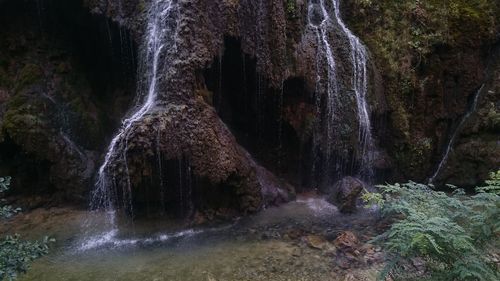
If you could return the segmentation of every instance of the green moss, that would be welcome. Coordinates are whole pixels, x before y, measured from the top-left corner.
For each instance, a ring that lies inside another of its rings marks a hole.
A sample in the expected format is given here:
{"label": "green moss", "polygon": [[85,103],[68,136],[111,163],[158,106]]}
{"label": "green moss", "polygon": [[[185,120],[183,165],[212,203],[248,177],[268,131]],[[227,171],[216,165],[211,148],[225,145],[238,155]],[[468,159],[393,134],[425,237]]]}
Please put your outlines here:
{"label": "green moss", "polygon": [[146,11],[147,7],[147,6],[144,0],[140,0],[137,4],[136,8],[140,13],[141,11],[141,13]]}
{"label": "green moss", "polygon": [[395,155],[396,161],[398,162],[398,166],[401,171],[405,171],[407,173],[415,176],[420,177],[424,176],[430,162],[430,158],[432,153],[432,148],[433,144],[431,139],[427,138],[419,138],[417,137],[404,144],[398,145]]}
{"label": "green moss", "polygon": [[296,17],[296,8],[297,10],[296,4],[297,6],[296,0],[285,0],[284,5],[285,3],[286,12],[288,17]]}
{"label": "green moss", "polygon": [[[438,46],[453,51],[476,49],[493,41],[500,28],[500,22],[498,16],[500,12],[499,0],[451,0],[447,1],[437,0],[381,0],[377,1],[365,0],[355,0],[346,4],[351,6],[345,10],[352,14],[347,19],[351,28],[359,35],[373,54],[377,64],[384,76],[386,95],[391,114],[391,125],[396,133],[393,150],[399,166],[405,166],[409,169],[416,169],[423,166],[429,152],[425,153],[425,149],[432,151],[432,144],[424,137],[426,132],[421,129],[429,126],[428,121],[422,114],[427,111],[413,107],[415,103],[414,98],[425,89],[424,84],[427,79],[439,79],[443,69],[434,55]],[[492,112],[490,120],[497,120]]]}
{"label": "green moss", "polygon": [[200,89],[196,90],[196,95],[202,99],[206,103],[212,105],[213,99],[213,92],[212,92],[207,89]]}
{"label": "green moss", "polygon": [[[454,46],[476,44],[481,41],[488,40],[493,40],[499,27],[498,19],[495,15],[499,12],[498,1],[494,0],[452,0],[448,1],[436,0],[403,0],[399,1],[387,0],[375,1],[355,0],[353,10],[362,15],[363,21],[356,20],[350,23],[361,36],[371,49],[389,70],[396,71],[406,71],[413,66],[408,64],[408,58],[416,58],[417,63],[422,60],[433,51],[436,45],[445,45]],[[353,20],[362,17],[355,16]]]}
{"label": "green moss", "polygon": [[500,130],[500,112],[497,111],[495,106],[492,102],[490,105],[490,107],[486,118],[488,121],[488,125],[489,129],[494,130],[492,131],[499,130]]}
{"label": "green moss", "polygon": [[11,84],[11,79],[5,70],[0,66],[0,87],[9,88]]}
{"label": "green moss", "polygon": [[69,63],[65,62],[62,62],[58,64],[55,70],[57,71],[55,72],[61,74],[65,74],[71,71],[71,65]]}
{"label": "green moss", "polygon": [[29,63],[30,64],[27,64],[19,71],[18,76],[15,83],[15,91],[17,92],[23,89],[28,86],[33,84],[43,79],[43,72],[41,68],[37,65]]}

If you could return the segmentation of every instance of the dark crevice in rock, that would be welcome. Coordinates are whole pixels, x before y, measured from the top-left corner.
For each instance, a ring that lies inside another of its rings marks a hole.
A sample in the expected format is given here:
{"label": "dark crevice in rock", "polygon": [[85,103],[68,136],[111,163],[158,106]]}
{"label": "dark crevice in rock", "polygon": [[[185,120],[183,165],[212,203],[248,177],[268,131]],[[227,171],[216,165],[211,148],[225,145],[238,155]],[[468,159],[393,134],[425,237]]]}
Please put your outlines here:
{"label": "dark crevice in rock", "polygon": [[263,165],[275,174],[283,177],[299,189],[308,182],[310,167],[305,160],[311,157],[306,143],[310,142],[313,112],[312,97],[302,78],[290,78],[282,83],[281,89],[276,89],[270,86],[269,81],[256,69],[256,60],[251,56],[242,52],[240,41],[236,38],[226,36],[224,52],[221,57],[215,58],[210,67],[205,70],[204,77],[208,93],[207,97],[216,109],[219,116],[230,129],[240,144]]}

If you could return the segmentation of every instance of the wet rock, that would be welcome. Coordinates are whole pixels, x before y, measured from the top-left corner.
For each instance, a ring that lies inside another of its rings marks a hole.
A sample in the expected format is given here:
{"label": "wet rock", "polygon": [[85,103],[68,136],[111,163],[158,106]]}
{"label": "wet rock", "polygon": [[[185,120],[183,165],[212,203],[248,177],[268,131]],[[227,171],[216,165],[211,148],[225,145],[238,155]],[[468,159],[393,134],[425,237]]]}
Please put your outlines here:
{"label": "wet rock", "polygon": [[[279,179],[270,172],[261,166],[255,165],[257,179],[261,187],[263,197],[265,206],[275,206],[295,199],[295,192],[294,187],[284,181]],[[250,156],[247,157],[251,158]]]}
{"label": "wet rock", "polygon": [[294,240],[299,238],[303,235],[304,231],[300,229],[292,228],[293,229],[288,229],[285,233],[289,238]]}
{"label": "wet rock", "polygon": [[361,266],[366,265],[366,261],[365,256],[359,246],[359,241],[357,236],[353,232],[349,231],[344,231],[339,233],[338,237],[334,240],[334,244],[338,250],[334,258],[334,263],[339,267],[343,269],[356,268]]}
{"label": "wet rock", "polygon": [[328,243],[323,237],[316,235],[309,235],[305,237],[304,238],[304,239],[308,246],[315,249],[324,249],[327,243]]}
{"label": "wet rock", "polygon": [[500,130],[500,103],[498,102],[500,93],[500,47],[496,47],[493,55],[490,61],[489,74],[481,92],[479,92],[479,99],[475,110],[464,123],[462,127],[457,129],[457,137],[442,168],[436,178],[434,183],[438,185],[446,183],[462,187],[471,187],[476,186],[483,180],[489,177],[489,173],[500,167],[500,144],[499,140]]}
{"label": "wet rock", "polygon": [[337,237],[334,241],[334,245],[339,248],[344,249],[352,249],[358,245],[359,241],[357,237],[353,232],[349,231],[342,231]]}
{"label": "wet rock", "polygon": [[379,150],[374,153],[373,167],[378,170],[381,171],[389,170],[392,166],[393,165],[393,161],[387,152],[382,150]]}
{"label": "wet rock", "polygon": [[333,204],[336,204],[339,209],[342,213],[353,213],[357,210],[357,206],[359,197],[364,189],[366,185],[361,180],[351,177],[346,177],[334,184],[333,190],[329,196],[328,201]]}
{"label": "wet rock", "polygon": [[364,258],[368,265],[369,264],[373,264],[378,263],[383,261],[383,253],[382,253],[380,248],[375,246],[371,244],[364,244],[360,249],[360,250],[363,254]]}

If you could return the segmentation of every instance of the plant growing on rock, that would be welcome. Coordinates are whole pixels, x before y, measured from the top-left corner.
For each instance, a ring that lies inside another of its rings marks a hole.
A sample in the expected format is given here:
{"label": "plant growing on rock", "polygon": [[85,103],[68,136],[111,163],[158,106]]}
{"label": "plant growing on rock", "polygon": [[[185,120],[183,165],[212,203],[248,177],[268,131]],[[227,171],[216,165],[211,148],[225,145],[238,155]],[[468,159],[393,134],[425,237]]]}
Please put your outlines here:
{"label": "plant growing on rock", "polygon": [[[15,280],[19,273],[23,273],[28,270],[32,261],[47,254],[49,249],[48,244],[55,240],[46,237],[40,241],[23,241],[18,234],[12,236],[10,235],[4,237],[0,237],[0,281],[5,280]],[[18,208],[14,208],[9,205],[4,205],[4,201],[0,202],[0,219],[7,219],[21,210]],[[3,178],[0,178],[0,194],[8,190],[10,185],[10,177]]]}
{"label": "plant growing on rock", "polygon": [[288,16],[293,17],[297,16],[296,15],[296,0],[286,0],[285,4],[286,6],[286,11],[288,15]]}
{"label": "plant growing on rock", "polygon": [[[387,253],[387,264],[380,276],[382,279],[388,276],[395,280],[500,280],[499,268],[492,257],[500,244],[500,195],[500,171],[492,174],[486,186],[476,188],[477,194],[472,196],[465,194],[463,190],[454,188],[454,192],[450,194],[432,190],[432,186],[414,183],[387,185],[379,186],[383,199],[378,195],[364,195],[365,202],[379,203],[383,216],[394,221],[388,230],[373,240],[383,246]],[[420,268],[415,264],[424,261],[424,268]]]}

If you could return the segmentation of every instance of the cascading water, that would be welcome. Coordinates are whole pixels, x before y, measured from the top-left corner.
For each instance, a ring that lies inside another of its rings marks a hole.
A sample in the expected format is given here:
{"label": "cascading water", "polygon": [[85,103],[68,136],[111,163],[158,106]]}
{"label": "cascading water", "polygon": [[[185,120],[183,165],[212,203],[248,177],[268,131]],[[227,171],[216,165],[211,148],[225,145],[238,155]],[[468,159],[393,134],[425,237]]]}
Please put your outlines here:
{"label": "cascading water", "polygon": [[[357,106],[357,115],[359,124],[358,147],[358,153],[361,159],[360,168],[358,172],[360,176],[369,181],[373,176],[372,162],[374,145],[371,129],[371,124],[367,100],[368,84],[368,72],[367,68],[368,56],[366,48],[361,42],[347,27],[343,21],[340,14],[340,4],[339,0],[332,0],[333,13],[329,13],[325,2],[327,0],[310,0],[308,8],[309,18],[309,24],[314,30],[316,34],[318,45],[322,47],[322,52],[318,52],[319,55],[323,54],[326,58],[327,67],[326,92],[326,98],[327,102],[325,115],[329,118],[326,121],[326,137],[327,145],[334,141],[333,137],[335,122],[335,103],[339,101],[338,96],[340,93],[340,86],[338,82],[339,77],[337,67],[337,61],[331,45],[328,40],[328,29],[333,26],[338,27],[344,36],[348,38],[350,56],[349,58],[353,72],[351,85],[355,95]],[[317,85],[323,82],[321,75],[317,74]],[[317,62],[325,59],[318,55]],[[319,109],[320,98],[318,96],[317,101]],[[326,151],[330,151],[329,145]]]}
{"label": "cascading water", "polygon": [[[133,125],[147,114],[156,104],[158,92],[157,87],[159,76],[158,70],[160,66],[162,55],[171,37],[172,31],[168,20],[174,9],[173,0],[153,0],[149,9],[147,29],[145,33],[141,56],[141,66],[139,70],[139,77],[146,81],[143,87],[138,87],[138,100],[142,100],[128,117],[122,121],[122,124],[118,132],[112,140],[109,146],[102,165],[99,169],[95,188],[92,194],[91,203],[91,209],[103,209],[114,215],[115,206],[117,199],[112,188],[114,179],[109,173],[109,167],[113,158],[117,156],[117,149],[120,142],[127,144],[129,134]],[[124,204],[131,204],[130,183],[123,197]],[[126,148],[121,156],[126,168]]]}
{"label": "cascading water", "polygon": [[[335,99],[339,92],[339,88],[337,76],[336,61],[332,49],[328,40],[327,30],[331,22],[330,17],[324,5],[324,0],[320,0],[318,1],[310,1],[309,6],[309,23],[314,29],[317,37],[318,45],[322,45],[324,54],[328,65],[326,91],[328,103],[326,107],[326,114],[328,118],[326,121],[326,129],[327,145],[333,142],[334,109]],[[317,78],[317,86],[322,82],[322,77],[318,73]],[[313,5],[319,5],[320,9],[315,9]],[[320,100],[319,95],[318,94],[317,102],[319,106]],[[317,62],[324,58],[317,57]],[[318,24],[317,19],[322,19]],[[326,150],[330,152],[330,147]],[[314,14],[320,12],[320,14]]]}
{"label": "cascading water", "polygon": [[374,144],[371,129],[371,124],[367,100],[368,80],[367,66],[368,58],[366,47],[361,43],[360,39],[353,34],[346,26],[341,17],[340,12],[340,4],[339,0],[333,0],[335,15],[335,17],[344,34],[348,37],[350,46],[351,56],[351,61],[353,69],[353,76],[352,80],[353,88],[355,93],[358,110],[359,130],[359,147],[362,156],[361,175],[369,179],[373,176],[372,160]]}
{"label": "cascading water", "polygon": [[474,95],[472,103],[466,112],[453,132],[448,142],[444,153],[435,171],[428,181],[429,184],[432,184],[443,168],[447,161],[456,139],[464,124],[469,118],[472,113],[476,111],[478,101],[481,94],[485,85],[483,84],[478,91]]}

